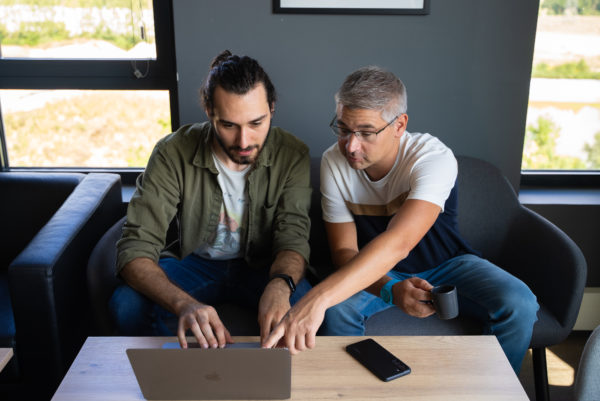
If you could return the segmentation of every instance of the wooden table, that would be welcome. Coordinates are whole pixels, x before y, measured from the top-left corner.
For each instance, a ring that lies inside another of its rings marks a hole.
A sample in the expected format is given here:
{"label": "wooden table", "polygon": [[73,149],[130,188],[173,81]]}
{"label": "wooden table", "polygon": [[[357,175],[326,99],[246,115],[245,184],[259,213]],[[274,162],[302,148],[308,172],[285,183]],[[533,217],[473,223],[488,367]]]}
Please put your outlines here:
{"label": "wooden table", "polygon": [[4,368],[9,361],[13,355],[13,349],[11,348],[0,348],[0,372]]}
{"label": "wooden table", "polygon": [[[318,337],[315,349],[292,356],[292,400],[445,400],[476,401],[495,400],[529,400],[526,394],[494,336],[374,336],[372,337],[411,367],[413,373],[387,383],[380,381],[345,352],[344,346],[366,337]],[[77,400],[103,400],[143,400],[140,389],[125,353],[126,348],[159,348],[166,342],[178,341],[173,337],[89,337],[85,343],[54,396],[52,401]],[[258,341],[258,337],[234,337],[237,342]]]}

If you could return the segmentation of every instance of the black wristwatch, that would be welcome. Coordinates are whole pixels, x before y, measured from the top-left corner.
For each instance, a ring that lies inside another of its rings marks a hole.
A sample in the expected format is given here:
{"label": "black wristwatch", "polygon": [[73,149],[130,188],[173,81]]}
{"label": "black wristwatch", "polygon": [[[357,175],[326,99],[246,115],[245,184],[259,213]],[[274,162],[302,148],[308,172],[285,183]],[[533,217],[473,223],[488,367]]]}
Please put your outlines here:
{"label": "black wristwatch", "polygon": [[289,275],[281,273],[277,273],[270,276],[269,282],[274,279],[279,278],[283,279],[288,285],[291,291],[290,296],[294,293],[296,289],[296,285],[295,285],[293,280]]}

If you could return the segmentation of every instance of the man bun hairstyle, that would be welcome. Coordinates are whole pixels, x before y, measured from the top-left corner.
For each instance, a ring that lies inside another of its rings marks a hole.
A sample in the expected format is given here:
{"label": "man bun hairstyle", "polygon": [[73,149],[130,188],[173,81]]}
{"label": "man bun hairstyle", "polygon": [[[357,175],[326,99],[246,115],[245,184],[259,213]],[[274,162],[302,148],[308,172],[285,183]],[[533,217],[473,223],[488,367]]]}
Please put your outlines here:
{"label": "man bun hairstyle", "polygon": [[377,110],[381,111],[382,117],[385,121],[390,121],[397,116],[406,113],[407,107],[407,96],[404,84],[392,73],[377,66],[368,66],[359,69],[347,76],[339,90],[335,96],[336,106],[342,105],[352,109],[364,109]]}
{"label": "man bun hairstyle", "polygon": [[224,50],[224,51],[217,55],[211,62],[210,66],[209,71],[218,66],[222,63],[226,61],[228,58],[232,56],[232,53],[228,50]]}
{"label": "man bun hairstyle", "polygon": [[273,108],[276,101],[276,94],[275,89],[269,77],[256,60],[247,56],[241,56],[233,55],[229,50],[225,50],[218,55],[212,60],[208,74],[200,90],[202,103],[203,107],[208,111],[209,115],[213,115],[214,105],[214,93],[217,86],[222,87],[225,91],[241,95],[248,93],[251,90],[259,83],[263,84],[267,95],[267,99],[270,108]]}

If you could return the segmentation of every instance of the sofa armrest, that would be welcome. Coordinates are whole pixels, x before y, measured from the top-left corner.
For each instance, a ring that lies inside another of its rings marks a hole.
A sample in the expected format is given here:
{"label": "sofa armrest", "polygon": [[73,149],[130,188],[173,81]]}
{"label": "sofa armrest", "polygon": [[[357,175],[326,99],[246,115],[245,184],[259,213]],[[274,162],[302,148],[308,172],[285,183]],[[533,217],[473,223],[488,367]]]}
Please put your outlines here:
{"label": "sofa armrest", "polygon": [[115,174],[102,174],[90,173],[83,179],[57,211],[25,248],[9,266],[8,277],[16,329],[16,343],[19,363],[24,375],[35,380],[43,378],[53,385],[57,385],[85,339],[89,329],[90,311],[86,282],[86,270],[87,260],[94,245],[106,230],[122,213],[122,206],[120,177]]}
{"label": "sofa armrest", "polygon": [[[0,270],[6,272],[10,264],[49,220],[65,201],[81,181],[85,178],[85,174],[77,173],[59,173],[17,172],[12,171],[8,172],[0,172],[0,217],[2,221],[3,228],[0,232],[0,242],[4,248],[0,255]],[[44,197],[42,202],[40,195]]]}
{"label": "sofa armrest", "polygon": [[561,230],[545,218],[525,207],[521,207],[519,212],[512,222],[499,264],[508,271],[528,284],[538,299],[555,317],[567,334],[572,329],[578,314],[586,281],[587,265],[583,254],[577,245]]}

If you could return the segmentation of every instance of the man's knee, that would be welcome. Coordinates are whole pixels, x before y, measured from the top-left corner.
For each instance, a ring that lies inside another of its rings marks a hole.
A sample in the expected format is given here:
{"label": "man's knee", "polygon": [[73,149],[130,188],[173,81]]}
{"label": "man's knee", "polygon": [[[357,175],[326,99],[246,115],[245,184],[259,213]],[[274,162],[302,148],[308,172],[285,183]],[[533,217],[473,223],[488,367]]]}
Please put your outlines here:
{"label": "man's knee", "polygon": [[150,300],[127,285],[122,285],[117,288],[112,295],[109,304],[109,309],[111,317],[119,334],[126,335],[142,335],[146,330],[143,329],[147,322],[145,322],[151,312],[152,304]]}
{"label": "man's knee", "polygon": [[537,320],[537,313],[539,309],[539,305],[536,297],[528,288],[526,294],[521,294],[520,298],[516,307],[521,318],[522,319],[532,326]]}
{"label": "man's knee", "polygon": [[354,316],[358,313],[355,309],[350,303],[343,302],[333,306],[327,309],[325,313],[325,320],[334,321],[347,320],[348,317]]}
{"label": "man's knee", "polygon": [[537,320],[537,313],[539,309],[539,305],[536,297],[526,284],[520,281],[511,287],[510,290],[505,293],[502,301],[507,315],[518,325],[528,328],[532,327]]}
{"label": "man's knee", "polygon": [[365,321],[364,317],[356,307],[353,298],[349,299],[331,307],[326,310],[324,320],[319,332],[320,335],[363,335],[365,328]]}

